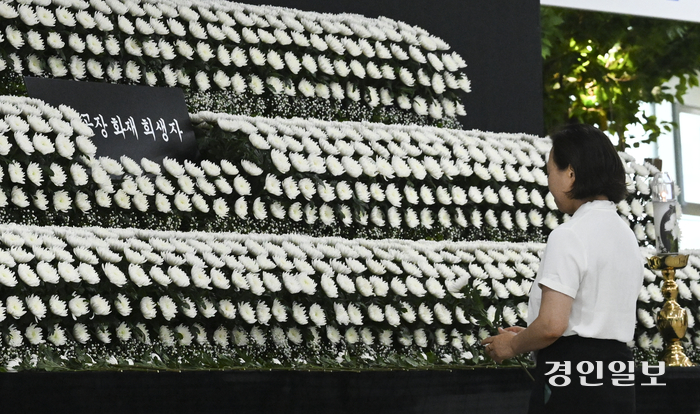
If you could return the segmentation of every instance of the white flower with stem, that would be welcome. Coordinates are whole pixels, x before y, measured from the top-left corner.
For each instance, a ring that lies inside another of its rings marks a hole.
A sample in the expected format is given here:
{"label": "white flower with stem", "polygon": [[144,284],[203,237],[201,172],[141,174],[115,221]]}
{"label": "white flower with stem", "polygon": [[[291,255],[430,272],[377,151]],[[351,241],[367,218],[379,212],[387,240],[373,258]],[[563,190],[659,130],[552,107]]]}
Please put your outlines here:
{"label": "white flower with stem", "polygon": [[36,151],[32,142],[26,134],[27,133],[17,131],[14,135],[16,144],[25,154],[30,155]]}
{"label": "white flower with stem", "polygon": [[45,261],[40,261],[36,266],[37,273],[42,280],[47,283],[53,284],[57,284],[60,280],[58,273],[54,267],[49,263]]}
{"label": "white flower with stem", "polygon": [[[27,34],[27,42],[32,49],[37,50],[44,50],[44,41],[39,33],[31,29]],[[30,55],[30,61],[32,58],[39,59],[35,55]],[[31,63],[30,66],[31,68]]]}
{"label": "white flower with stem", "polygon": [[184,192],[180,191],[175,195],[173,200],[173,204],[178,211],[188,212],[192,212],[192,204],[190,198]]}
{"label": "white flower with stem", "polygon": [[50,179],[55,186],[61,187],[66,183],[67,177],[62,167],[56,163],[52,163],[49,168],[51,170]]}
{"label": "white flower with stem", "polygon": [[58,324],[54,324],[53,328],[50,334],[47,338],[52,344],[59,347],[64,346],[67,342],[67,340],[64,329],[59,326]]}
{"label": "white flower with stem", "polygon": [[58,273],[61,278],[65,281],[71,283],[77,283],[81,282],[81,278],[79,273],[77,269],[71,264],[66,262],[60,261],[57,266],[58,268]]}
{"label": "white flower with stem", "polygon": [[361,326],[363,323],[363,315],[359,307],[353,303],[350,303],[347,308],[347,312],[350,323],[354,325]]}
{"label": "white flower with stem", "polygon": [[86,282],[87,284],[92,285],[99,283],[100,279],[95,269],[90,265],[86,263],[81,263],[77,268],[79,274],[82,280]]}
{"label": "white flower with stem", "polygon": [[424,303],[420,303],[418,310],[418,315],[421,320],[425,323],[429,325],[433,323],[433,313],[431,309]]}
{"label": "white flower with stem", "polygon": [[85,78],[86,71],[86,67],[84,61],[76,56],[72,56],[69,67],[71,73],[75,79],[81,79]]}
{"label": "white flower with stem", "polygon": [[247,217],[248,211],[248,204],[244,197],[239,197],[234,204],[234,211],[235,213],[238,217],[243,218]]}
{"label": "white flower with stem", "polygon": [[0,135],[0,155],[4,155],[2,156],[8,155],[12,147],[12,143],[11,145],[8,138],[6,135]]}
{"label": "white flower with stem", "polygon": [[68,311],[66,302],[60,299],[59,295],[52,295],[49,301],[49,308],[51,312],[55,315],[59,316],[64,317],[68,315]]}
{"label": "white flower with stem", "polygon": [[20,163],[16,161],[12,161],[7,168],[9,177],[11,182],[21,184],[25,184],[25,173]]}
{"label": "white flower with stem", "polygon": [[68,303],[68,307],[73,317],[78,318],[89,313],[89,309],[88,302],[82,297],[78,296],[74,296]]}
{"label": "white flower with stem", "polygon": [[27,309],[31,312],[37,320],[43,319],[46,315],[47,310],[46,306],[41,299],[37,296],[32,294],[26,297],[25,300],[27,305]]}
{"label": "white flower with stem", "polygon": [[92,309],[94,314],[102,316],[111,314],[111,307],[108,301],[98,294],[94,296],[90,299],[90,306]]}
{"label": "white flower with stem", "polygon": [[417,317],[415,312],[412,306],[406,302],[400,302],[400,308],[401,316],[408,324],[415,322]]}
{"label": "white flower with stem", "polygon": [[25,336],[32,345],[36,345],[44,343],[43,334],[42,329],[35,324],[30,324],[25,331]]}
{"label": "white flower with stem", "polygon": [[309,318],[315,325],[320,327],[326,325],[326,317],[325,312],[321,306],[315,303],[310,306],[309,311]]}
{"label": "white flower with stem", "polygon": [[74,184],[77,186],[82,186],[86,185],[89,181],[89,176],[86,171],[84,167],[79,164],[71,164],[69,171]]}
{"label": "white flower with stem", "polygon": [[115,300],[114,305],[118,313],[122,316],[127,316],[131,314],[132,310],[130,305],[129,300],[125,295],[120,293]]}
{"label": "white flower with stem", "polygon": [[27,168],[26,176],[34,185],[39,186],[43,183],[43,175],[41,167],[36,162],[31,162]]}
{"label": "white flower with stem", "polygon": [[165,213],[169,213],[171,210],[171,204],[168,198],[168,197],[161,193],[157,193],[155,196],[155,203],[156,209],[160,212]]}
{"label": "white flower with stem", "polygon": [[24,45],[24,37],[21,31],[9,25],[6,29],[6,37],[8,41],[14,48],[19,49]]}
{"label": "white flower with stem", "polygon": [[127,278],[119,268],[115,265],[111,263],[105,263],[101,266],[105,275],[111,283],[118,287],[123,287],[127,282]]}

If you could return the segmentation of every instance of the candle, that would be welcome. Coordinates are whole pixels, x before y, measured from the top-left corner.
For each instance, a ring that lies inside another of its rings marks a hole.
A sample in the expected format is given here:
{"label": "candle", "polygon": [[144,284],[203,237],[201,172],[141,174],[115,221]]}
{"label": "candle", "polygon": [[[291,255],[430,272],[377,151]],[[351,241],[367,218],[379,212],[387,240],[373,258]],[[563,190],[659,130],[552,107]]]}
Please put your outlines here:
{"label": "candle", "polygon": [[668,174],[664,172],[659,172],[654,177],[651,184],[652,196],[654,211],[654,221],[656,236],[656,247],[659,254],[674,254],[678,252],[679,246],[679,236],[676,209],[676,204],[674,184]]}

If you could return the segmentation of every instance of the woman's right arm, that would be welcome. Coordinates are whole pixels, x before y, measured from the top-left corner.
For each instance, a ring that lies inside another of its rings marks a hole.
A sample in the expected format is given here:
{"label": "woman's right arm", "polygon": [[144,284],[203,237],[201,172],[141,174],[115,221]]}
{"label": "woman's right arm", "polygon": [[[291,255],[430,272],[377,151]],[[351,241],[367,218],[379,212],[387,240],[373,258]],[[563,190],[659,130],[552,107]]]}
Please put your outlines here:
{"label": "woman's right arm", "polygon": [[519,354],[537,350],[547,347],[557,340],[567,330],[569,317],[573,302],[573,298],[541,284],[542,292],[542,297],[540,309],[538,316],[527,328],[513,329],[499,329],[499,335],[483,339],[482,344],[487,345],[487,354],[497,362],[514,357]]}
{"label": "woman's right arm", "polygon": [[541,304],[538,316],[528,327],[517,334],[511,342],[515,355],[522,353],[541,349],[550,345],[563,335],[568,326],[568,322],[573,302],[573,298],[541,284],[542,294]]}

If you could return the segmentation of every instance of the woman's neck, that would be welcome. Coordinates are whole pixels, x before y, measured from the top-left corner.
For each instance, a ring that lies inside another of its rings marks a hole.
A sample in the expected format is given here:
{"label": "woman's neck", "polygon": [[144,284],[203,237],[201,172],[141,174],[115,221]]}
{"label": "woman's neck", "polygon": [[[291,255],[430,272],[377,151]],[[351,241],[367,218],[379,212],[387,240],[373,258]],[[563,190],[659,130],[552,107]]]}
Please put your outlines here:
{"label": "woman's neck", "polygon": [[602,200],[609,200],[607,196],[603,195],[597,195],[599,196],[590,197],[583,199],[574,199],[572,204],[573,210],[570,214],[571,215],[575,214],[575,213],[582,205],[591,201]]}

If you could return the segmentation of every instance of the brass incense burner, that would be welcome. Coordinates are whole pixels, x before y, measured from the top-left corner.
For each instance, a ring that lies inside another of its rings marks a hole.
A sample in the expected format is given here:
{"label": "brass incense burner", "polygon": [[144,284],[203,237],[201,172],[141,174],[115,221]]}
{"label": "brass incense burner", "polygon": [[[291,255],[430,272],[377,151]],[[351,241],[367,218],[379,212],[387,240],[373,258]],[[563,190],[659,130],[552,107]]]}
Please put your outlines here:
{"label": "brass incense burner", "polygon": [[667,346],[660,355],[660,359],[665,361],[666,365],[676,367],[680,366],[687,367],[696,365],[687,358],[680,342],[685,336],[688,325],[688,317],[685,309],[680,306],[676,300],[678,295],[678,286],[675,280],[675,271],[686,266],[688,261],[688,255],[676,254],[655,256],[648,258],[649,267],[653,270],[660,270],[664,280],[662,287],[662,293],[665,299],[663,307],[657,314],[657,326]]}

